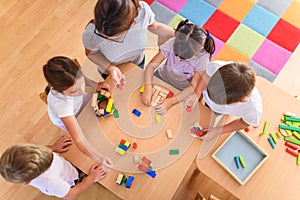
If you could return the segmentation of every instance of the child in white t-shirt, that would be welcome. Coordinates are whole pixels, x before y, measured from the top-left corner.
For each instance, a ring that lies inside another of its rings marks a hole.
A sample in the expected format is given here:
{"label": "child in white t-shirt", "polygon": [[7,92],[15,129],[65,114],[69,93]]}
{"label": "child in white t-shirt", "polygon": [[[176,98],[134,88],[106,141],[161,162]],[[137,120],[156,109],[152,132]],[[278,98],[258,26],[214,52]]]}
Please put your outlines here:
{"label": "child in white t-shirt", "polygon": [[[175,32],[175,37],[170,39],[161,46],[159,51],[153,58],[147,66],[145,72],[145,90],[142,96],[142,100],[145,105],[150,105],[152,94],[152,85],[153,75],[156,69],[158,73],[157,76],[166,82],[172,85],[176,88],[182,91],[182,92],[171,98],[166,99],[163,103],[156,107],[156,112],[162,114],[166,112],[171,106],[184,99],[185,95],[188,91],[192,92],[205,70],[205,68],[211,57],[215,49],[215,44],[213,39],[210,35],[209,32],[204,30],[197,25],[188,22],[188,20],[184,20],[179,23]],[[160,64],[166,59],[166,63],[160,66]]]}
{"label": "child in white t-shirt", "polygon": [[234,116],[238,118],[224,125],[214,127],[208,130],[204,130],[204,134],[207,133],[206,138],[210,138],[219,133],[225,133],[246,128],[246,127],[251,126],[257,127],[259,124],[259,120],[262,113],[262,100],[258,90],[255,86],[255,73],[253,69],[244,63],[238,62],[216,61],[207,64],[206,74],[208,78],[206,80],[208,83],[205,89],[206,84],[203,79],[199,82],[195,91],[195,95],[191,96],[186,100],[185,104],[193,104],[197,103],[202,93],[205,104],[209,107],[216,113]]}
{"label": "child in white t-shirt", "polygon": [[[51,88],[47,98],[48,106],[48,111],[49,117],[53,123],[64,131],[68,131],[75,143],[79,150],[80,150],[88,156],[93,157],[82,142],[80,138],[83,134],[81,129],[77,121],[76,117],[88,101],[90,97],[85,91],[85,86],[91,87],[98,91],[103,89],[107,90],[109,89],[109,85],[103,82],[96,82],[86,77],[81,71],[79,66],[72,60],[66,57],[60,56],[51,58],[43,67],[44,76],[48,83]],[[111,160],[107,159],[102,160],[109,163],[104,163],[112,166]]]}
{"label": "child in white t-shirt", "polygon": [[0,159],[0,172],[3,178],[8,181],[14,183],[23,183],[28,184],[38,189],[43,193],[48,195],[66,199],[74,199],[82,193],[95,182],[97,182],[106,176],[106,171],[101,165],[95,164],[90,168],[88,176],[83,179],[79,184],[78,180],[80,179],[79,172],[71,163],[67,161],[61,156],[57,154],[68,151],[68,146],[72,144],[71,138],[63,135],[55,144],[47,147],[39,145],[29,144],[16,144],[7,149],[2,155]]}

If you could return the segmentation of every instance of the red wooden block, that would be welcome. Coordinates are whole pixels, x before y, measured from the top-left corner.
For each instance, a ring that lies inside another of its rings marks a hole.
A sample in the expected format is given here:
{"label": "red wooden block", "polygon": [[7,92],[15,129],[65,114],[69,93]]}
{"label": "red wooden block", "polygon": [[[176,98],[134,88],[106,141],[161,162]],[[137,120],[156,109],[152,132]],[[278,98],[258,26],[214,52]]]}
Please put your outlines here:
{"label": "red wooden block", "polygon": [[300,42],[300,29],[294,26],[282,19],[279,19],[279,20],[267,37],[267,38],[280,46],[281,46],[291,52],[293,52],[297,46]]}
{"label": "red wooden block", "polygon": [[247,127],[243,130],[245,130],[245,132],[249,132],[250,131],[249,127]]}
{"label": "red wooden block", "polygon": [[187,112],[191,112],[192,107],[191,106],[187,106],[186,109]]}
{"label": "red wooden block", "polygon": [[291,143],[286,141],[285,144],[286,146],[291,148],[295,150],[299,149],[297,148],[299,147]]}
{"label": "red wooden block", "polygon": [[153,162],[146,157],[144,155],[141,160],[142,160],[145,164],[150,165],[151,162]]}
{"label": "red wooden block", "polygon": [[139,164],[138,167],[138,169],[146,173],[148,169],[146,166]]}
{"label": "red wooden block", "polygon": [[198,130],[196,133],[197,136],[200,136],[202,132],[202,130]]}
{"label": "red wooden block", "polygon": [[132,146],[135,150],[137,147],[137,143],[134,142],[132,145]]}
{"label": "red wooden block", "polygon": [[224,42],[226,42],[238,26],[239,26],[240,22],[239,22],[226,14],[217,9],[204,25],[204,29],[208,30],[211,34],[215,36]]}
{"label": "red wooden block", "polygon": [[190,133],[194,133],[195,132],[195,128],[194,127],[190,129]]}
{"label": "red wooden block", "polygon": [[169,98],[173,96],[175,94],[173,92],[169,91],[168,96],[167,94],[166,98]]}
{"label": "red wooden block", "polygon": [[151,5],[152,4],[154,0],[143,0],[149,5]]}
{"label": "red wooden block", "polygon": [[295,151],[291,149],[287,148],[286,147],[286,152],[287,152],[296,157],[298,157],[298,152]]}
{"label": "red wooden block", "polygon": [[126,141],[123,139],[121,139],[120,144],[125,144]]}

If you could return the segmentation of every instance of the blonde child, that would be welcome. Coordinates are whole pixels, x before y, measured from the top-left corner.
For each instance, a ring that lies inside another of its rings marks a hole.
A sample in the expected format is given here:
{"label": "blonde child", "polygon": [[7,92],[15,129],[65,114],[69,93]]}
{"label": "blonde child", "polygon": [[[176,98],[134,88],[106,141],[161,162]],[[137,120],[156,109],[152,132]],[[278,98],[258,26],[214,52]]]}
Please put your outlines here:
{"label": "blonde child", "polygon": [[[85,86],[91,87],[98,91],[102,89],[109,90],[109,85],[103,82],[96,82],[86,77],[81,71],[78,65],[72,60],[66,57],[59,56],[51,58],[43,67],[44,76],[48,83],[51,88],[47,98],[48,104],[48,113],[49,117],[53,124],[66,131],[70,134],[78,149],[87,155],[93,157],[84,144],[80,138],[83,134],[81,129],[77,121],[76,117],[91,97],[85,92]],[[112,162],[108,159],[104,159],[106,165],[112,166]]]}
{"label": "blonde child", "polygon": [[258,90],[255,86],[255,73],[253,69],[244,63],[238,62],[214,61],[207,65],[206,73],[208,78],[207,80],[208,84],[207,84],[201,80],[198,84],[195,90],[195,95],[190,96],[185,103],[198,103],[201,94],[207,106],[211,108],[215,113],[227,115],[232,115],[238,118],[224,125],[219,125],[213,128],[204,130],[203,138],[211,138],[220,133],[225,133],[246,128],[246,127],[251,126],[257,127],[259,124],[259,120],[262,113],[262,100]]}
{"label": "blonde child", "polygon": [[[184,20],[179,23],[175,32],[175,37],[168,40],[167,42],[160,46],[160,50],[153,58],[147,66],[145,72],[145,90],[142,97],[142,100],[145,105],[150,105],[152,93],[152,85],[153,75],[156,69],[158,73],[155,75],[180,90],[186,89],[185,91],[180,93],[173,97],[165,100],[162,104],[156,107],[156,111],[159,113],[164,113],[174,104],[183,99],[188,88],[192,92],[191,88],[195,88],[200,78],[201,79],[207,65],[215,49],[215,44],[213,39],[210,35],[209,32],[204,30],[197,25],[188,22],[188,20]],[[166,63],[160,66],[160,64],[166,59]]]}
{"label": "blonde child", "polygon": [[74,199],[82,193],[95,182],[96,182],[105,177],[106,172],[102,166],[98,164],[94,164],[89,171],[89,175],[80,182],[80,170],[76,169],[71,163],[67,161],[61,156],[57,154],[68,150],[67,146],[72,144],[71,138],[63,135],[55,144],[47,147],[39,145],[29,144],[16,144],[7,149],[2,155],[0,159],[0,172],[3,178],[8,181],[14,183],[23,183],[28,184],[38,189],[44,194],[66,199]]}

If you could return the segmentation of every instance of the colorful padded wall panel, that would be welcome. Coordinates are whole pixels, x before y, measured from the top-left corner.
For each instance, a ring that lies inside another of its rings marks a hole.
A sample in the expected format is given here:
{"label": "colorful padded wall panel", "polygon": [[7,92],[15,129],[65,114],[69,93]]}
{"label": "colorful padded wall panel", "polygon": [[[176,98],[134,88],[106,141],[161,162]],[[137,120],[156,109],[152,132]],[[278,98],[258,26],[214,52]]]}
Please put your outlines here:
{"label": "colorful padded wall panel", "polygon": [[300,0],[203,0],[146,0],[156,15],[156,20],[169,25],[175,28],[181,19],[188,19],[193,23],[197,24],[208,30],[214,38],[216,43],[216,50],[212,59],[241,61],[245,62],[252,66],[258,75],[266,78],[271,81],[274,80],[296,48],[300,41]]}

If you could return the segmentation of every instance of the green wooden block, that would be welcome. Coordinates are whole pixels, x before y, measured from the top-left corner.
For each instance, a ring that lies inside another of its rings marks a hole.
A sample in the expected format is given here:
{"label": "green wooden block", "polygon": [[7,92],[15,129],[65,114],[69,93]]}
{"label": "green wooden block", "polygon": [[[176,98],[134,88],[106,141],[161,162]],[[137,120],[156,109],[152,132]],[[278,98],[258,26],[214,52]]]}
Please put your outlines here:
{"label": "green wooden block", "polygon": [[292,133],[296,138],[300,140],[300,134],[298,132],[294,131]]}
{"label": "green wooden block", "polygon": [[288,130],[300,132],[300,128],[295,127],[291,126],[283,125],[284,124],[279,124],[279,128],[286,130]]}
{"label": "green wooden block", "polygon": [[278,142],[277,139],[271,131],[269,135],[272,137],[272,138],[275,144],[279,143]]}
{"label": "green wooden block", "polygon": [[179,150],[177,149],[173,149],[175,150],[169,150],[169,154],[171,155],[175,155],[179,154]]}
{"label": "green wooden block", "polygon": [[115,109],[113,113],[114,117],[115,118],[119,118],[119,114],[117,109]]}
{"label": "green wooden block", "polygon": [[287,116],[284,116],[284,120],[287,121],[296,122],[300,122],[300,118],[291,117]]}
{"label": "green wooden block", "polygon": [[298,153],[297,162],[298,167],[300,164],[300,153]]}
{"label": "green wooden block", "polygon": [[244,161],[242,156],[240,154],[238,157],[243,168],[246,168],[246,165]]}
{"label": "green wooden block", "polygon": [[291,137],[286,136],[285,138],[284,136],[284,140],[295,144],[300,145],[300,140],[295,139]]}

